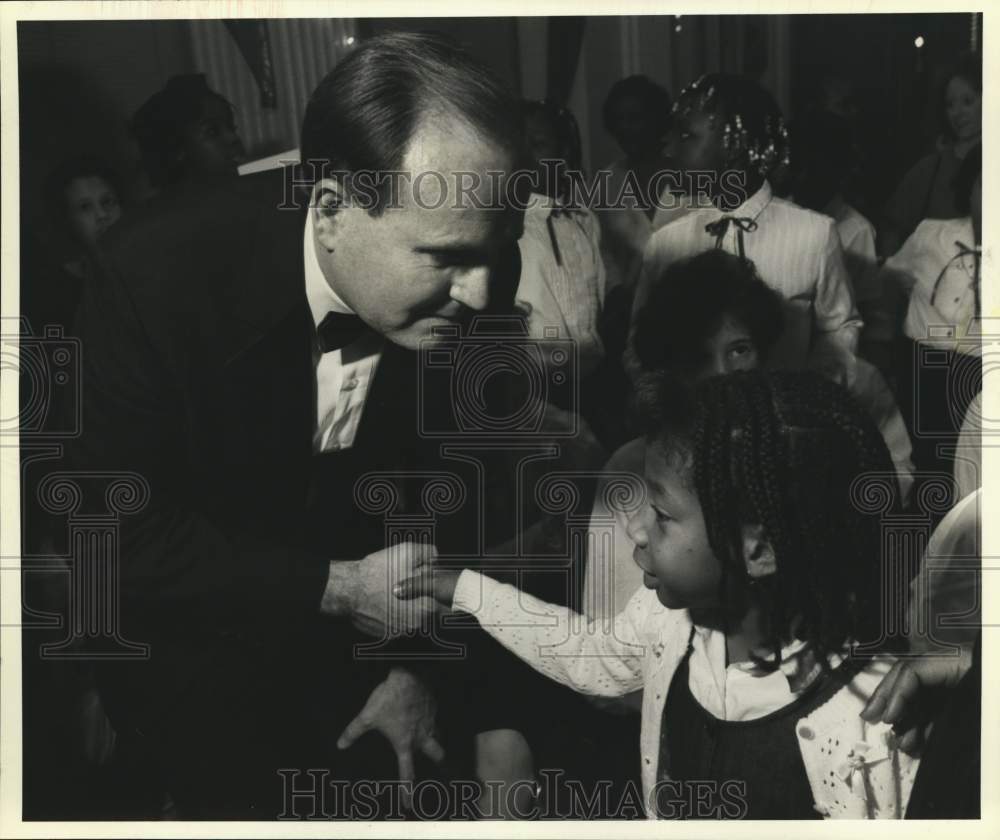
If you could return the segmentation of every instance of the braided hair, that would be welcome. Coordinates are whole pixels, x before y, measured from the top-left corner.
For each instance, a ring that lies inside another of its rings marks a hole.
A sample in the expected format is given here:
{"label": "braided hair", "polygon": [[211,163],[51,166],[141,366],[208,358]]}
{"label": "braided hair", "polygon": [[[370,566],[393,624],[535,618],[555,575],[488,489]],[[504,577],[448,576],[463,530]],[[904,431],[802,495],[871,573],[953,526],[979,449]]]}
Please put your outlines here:
{"label": "braided hair", "polygon": [[702,76],[683,89],[673,107],[673,112],[684,114],[693,111],[709,114],[711,119],[721,119],[723,124],[723,140],[724,148],[732,164],[765,177],[780,165],[788,166],[790,161],[790,147],[787,129],[779,107],[771,95],[755,81],[747,77],[731,74],[713,73]]}
{"label": "braided hair", "polygon": [[[672,463],[685,463],[702,508],[709,542],[723,569],[719,602],[730,607],[753,586],[761,605],[767,631],[767,647],[775,653],[773,661],[757,661],[761,667],[774,668],[781,662],[780,652],[790,633],[810,644],[825,668],[828,654],[841,650],[848,641],[871,642],[882,638],[882,562],[892,562],[883,553],[880,519],[862,509],[874,483],[884,491],[895,480],[890,456],[875,423],[842,387],[813,373],[752,371],[711,378],[688,390],[664,379],[645,383],[643,408],[648,441],[672,456]],[[774,551],[777,573],[751,581],[744,560],[743,527],[759,524]]]}

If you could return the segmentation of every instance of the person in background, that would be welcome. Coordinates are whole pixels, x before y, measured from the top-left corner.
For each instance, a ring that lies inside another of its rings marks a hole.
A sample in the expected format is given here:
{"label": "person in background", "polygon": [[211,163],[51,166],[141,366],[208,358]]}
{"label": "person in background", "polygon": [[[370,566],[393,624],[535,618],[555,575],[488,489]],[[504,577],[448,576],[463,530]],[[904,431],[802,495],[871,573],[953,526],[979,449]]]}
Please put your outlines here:
{"label": "person in background", "polygon": [[898,391],[902,408],[914,437],[914,460],[920,470],[951,474],[952,462],[950,454],[970,404],[982,388],[981,299],[981,246],[982,240],[981,151],[978,146],[967,152],[954,181],[954,202],[959,218],[923,220],[898,252],[887,260],[877,278],[885,321],[897,324],[901,299],[905,308],[902,332],[897,344]]}
{"label": "person in background", "polygon": [[36,333],[41,335],[43,326],[57,325],[70,334],[84,284],[90,280],[94,272],[94,252],[98,239],[121,219],[122,209],[117,176],[113,170],[94,156],[77,156],[62,162],[46,177],[44,188],[44,207],[48,216],[45,234],[39,235],[30,225],[21,225],[21,309]]}
{"label": "person in background", "polygon": [[118,179],[112,169],[94,157],[76,157],[65,162],[56,168],[49,177],[46,188],[46,204],[52,210],[57,243],[63,251],[62,267],[71,275],[81,280],[87,280],[92,274],[92,254],[99,238],[121,218],[122,212]]}
{"label": "person in background", "polygon": [[[866,355],[870,355],[884,338],[887,328],[874,317],[871,304],[878,293],[874,282],[878,269],[875,226],[849,202],[845,194],[857,164],[850,124],[843,118],[827,111],[817,111],[801,119],[793,126],[792,137],[795,153],[792,164],[792,200],[803,207],[829,216],[834,219],[858,308],[865,321],[859,344]],[[889,359],[874,359],[882,370],[890,369]]]}
{"label": "person in background", "polygon": [[952,184],[965,156],[980,143],[982,127],[982,55],[966,54],[959,58],[947,74],[943,97],[943,132],[934,151],[919,160],[906,174],[885,207],[879,245],[880,254],[887,256],[893,254],[923,219],[946,219],[962,215],[954,199]]}
{"label": "person in background", "polygon": [[245,157],[245,151],[235,123],[233,106],[223,96],[209,88],[204,73],[173,76],[164,89],[153,95],[135,113],[130,127],[139,146],[145,170],[152,186],[160,190],[180,184],[211,178],[236,176],[238,167]]}
{"label": "person in background", "polygon": [[569,110],[552,102],[522,102],[522,113],[529,166],[535,168],[539,192],[530,195],[524,219],[524,231],[519,243],[521,255],[521,275],[516,300],[526,313],[530,337],[572,339],[577,346],[581,378],[589,375],[603,361],[604,349],[598,329],[606,287],[606,274],[600,248],[600,228],[594,215],[589,209],[572,203],[569,182],[562,167],[580,170],[580,137],[575,119]]}
{"label": "person in background", "polygon": [[[654,233],[647,244],[632,313],[632,329],[655,283],[670,264],[716,247],[752,260],[762,280],[781,295],[786,304],[785,330],[773,353],[776,365],[798,367],[807,363],[850,387],[854,380],[855,354],[862,323],[856,308],[839,238],[833,220],[774,196],[767,177],[774,167],[790,158],[788,136],[780,110],[770,94],[752,79],[716,72],[699,78],[679,96],[668,152],[683,177],[684,186],[699,205]],[[631,375],[638,368],[631,347],[626,366]]]}
{"label": "person in background", "polygon": [[855,164],[849,124],[842,117],[820,111],[796,123],[790,136],[795,152],[793,163],[792,199],[801,206],[834,218],[844,253],[844,260],[851,278],[859,308],[865,299],[865,285],[876,266],[875,227],[846,198],[845,189]]}
{"label": "person in background", "polygon": [[[599,213],[602,229],[609,290],[621,286],[633,291],[639,273],[643,250],[653,231],[667,222],[674,215],[668,210],[659,211],[656,202],[667,204],[666,199],[648,192],[657,174],[670,168],[670,163],[664,154],[663,146],[671,121],[671,97],[668,91],[645,76],[635,75],[616,82],[608,93],[602,111],[604,127],[623,151],[623,156],[604,168],[610,170],[607,195],[611,204],[625,191],[622,206],[603,210]],[[633,198],[628,197],[627,181],[636,184],[639,194]]]}

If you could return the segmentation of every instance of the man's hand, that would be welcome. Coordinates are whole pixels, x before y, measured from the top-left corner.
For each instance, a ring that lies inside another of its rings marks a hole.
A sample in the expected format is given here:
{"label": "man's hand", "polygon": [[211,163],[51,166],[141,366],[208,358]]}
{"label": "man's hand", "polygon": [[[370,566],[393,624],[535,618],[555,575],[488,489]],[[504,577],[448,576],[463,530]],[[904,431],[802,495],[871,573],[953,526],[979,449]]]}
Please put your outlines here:
{"label": "man's hand", "polygon": [[415,599],[422,600],[428,596],[444,607],[451,608],[454,598],[454,594],[461,571],[454,569],[441,569],[437,567],[433,556],[424,556],[412,567],[415,574],[399,583],[393,588],[393,593],[399,600],[408,601]]}
{"label": "man's hand", "polygon": [[[338,749],[347,749],[364,733],[375,730],[387,738],[397,755],[400,781],[412,783],[415,779],[414,762],[414,749],[418,750],[439,765],[445,758],[444,750],[434,736],[436,704],[428,688],[411,673],[396,666],[384,682],[375,688],[361,712],[348,725],[338,739]],[[400,789],[404,807],[409,808],[410,785]]]}
{"label": "man's hand", "polygon": [[389,637],[415,631],[428,626],[432,616],[439,609],[430,597],[404,602],[392,595],[393,588],[400,580],[412,576],[425,561],[430,562],[434,552],[433,546],[411,542],[398,544],[369,555],[359,561],[332,562],[326,590],[322,601],[321,610],[328,615],[349,616],[356,628],[367,634],[377,637]]}
{"label": "man's hand", "polygon": [[898,661],[878,686],[861,713],[862,718],[870,723],[881,722],[892,724],[900,749],[912,755],[919,752],[930,730],[930,722],[945,692],[956,685],[972,665],[972,651],[964,648],[959,656],[926,656]]}

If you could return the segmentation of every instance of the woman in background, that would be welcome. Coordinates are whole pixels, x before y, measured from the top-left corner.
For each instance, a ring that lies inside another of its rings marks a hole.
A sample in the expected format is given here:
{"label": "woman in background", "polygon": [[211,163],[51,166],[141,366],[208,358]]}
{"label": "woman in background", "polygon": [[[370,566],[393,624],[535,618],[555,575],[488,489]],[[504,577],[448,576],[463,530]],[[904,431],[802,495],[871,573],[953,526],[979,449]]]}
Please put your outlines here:
{"label": "woman in background", "polygon": [[952,184],[967,153],[981,141],[982,119],[982,57],[977,54],[966,54],[960,58],[947,77],[943,102],[944,132],[935,151],[918,161],[904,177],[886,206],[880,241],[880,253],[887,256],[895,253],[923,219],[945,219],[963,215],[956,206],[953,195]]}
{"label": "woman in background", "polygon": [[[671,123],[671,97],[667,90],[645,76],[637,75],[620,80],[613,85],[603,105],[603,119],[605,128],[625,155],[606,167],[611,173],[608,182],[608,204],[615,204],[618,196],[625,192],[624,207],[602,210],[599,216],[602,225],[605,261],[607,266],[609,291],[620,285],[633,290],[641,265],[643,250],[653,231],[674,217],[667,211],[657,212],[657,196],[649,194],[649,186],[657,173],[670,168],[669,160],[664,154],[664,142]],[[633,191],[626,185],[633,178],[640,194],[633,199],[628,197]]]}

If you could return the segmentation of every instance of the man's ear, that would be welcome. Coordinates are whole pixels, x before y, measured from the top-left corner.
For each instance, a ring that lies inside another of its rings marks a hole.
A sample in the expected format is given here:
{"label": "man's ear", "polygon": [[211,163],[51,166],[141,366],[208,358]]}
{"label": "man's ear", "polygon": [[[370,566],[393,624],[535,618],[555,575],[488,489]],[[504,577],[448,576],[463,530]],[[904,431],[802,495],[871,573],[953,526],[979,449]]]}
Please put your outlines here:
{"label": "man's ear", "polygon": [[347,203],[343,187],[335,178],[325,178],[315,183],[311,196],[309,207],[312,218],[315,238],[323,248],[330,252],[334,250],[343,226],[343,212]]}
{"label": "man's ear", "polygon": [[754,581],[776,573],[776,560],[773,547],[762,526],[758,525],[743,525],[743,554],[748,576]]}

